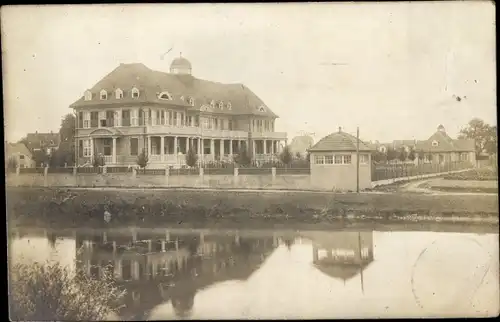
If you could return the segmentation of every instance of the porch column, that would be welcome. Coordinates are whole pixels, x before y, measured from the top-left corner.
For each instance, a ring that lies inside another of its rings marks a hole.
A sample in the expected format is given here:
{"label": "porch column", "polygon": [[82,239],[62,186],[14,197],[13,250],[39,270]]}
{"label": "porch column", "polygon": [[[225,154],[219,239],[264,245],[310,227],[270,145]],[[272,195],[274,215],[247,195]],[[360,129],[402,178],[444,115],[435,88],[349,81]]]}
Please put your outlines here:
{"label": "porch column", "polygon": [[164,149],[165,147],[164,136],[161,136],[160,139],[160,147],[161,151],[160,149],[161,160],[164,161],[165,157],[164,159]]}
{"label": "porch column", "polygon": [[241,153],[241,140],[238,140],[238,153]]}
{"label": "porch column", "polygon": [[220,154],[221,160],[224,155],[224,140],[222,139],[220,139]]}
{"label": "porch column", "polygon": [[91,138],[90,141],[90,147],[91,151],[89,152],[91,152],[90,157],[91,155],[91,163],[94,159],[94,138]]}
{"label": "porch column", "polygon": [[263,142],[263,150],[264,154],[267,154],[267,140],[264,139]]}
{"label": "porch column", "polygon": [[271,154],[274,155],[275,153],[275,141],[273,140],[271,140]]}
{"label": "porch column", "polygon": [[174,138],[174,155],[176,155],[177,157],[178,153],[178,138],[176,135]]}
{"label": "porch column", "polygon": [[116,137],[113,137],[112,140],[112,163],[116,163],[117,159],[116,161]]}
{"label": "porch column", "polygon": [[233,152],[233,141],[231,138],[229,141],[229,154],[232,158]]}
{"label": "porch column", "polygon": [[201,155],[201,138],[198,137],[197,140],[197,153],[200,157]]}
{"label": "porch column", "polygon": [[188,153],[190,145],[189,144],[190,138],[188,137],[186,137],[186,155]]}
{"label": "porch column", "polygon": [[257,140],[253,140],[253,145],[252,143],[253,151],[253,155],[252,153],[253,159],[255,159],[256,153],[256,144]]}
{"label": "porch column", "polygon": [[149,136],[147,137],[148,149],[148,158],[152,157],[151,156],[151,137]]}
{"label": "porch column", "polygon": [[215,156],[215,143],[213,138],[211,139],[210,140],[211,145],[210,148],[210,154],[212,157],[213,159]]}
{"label": "porch column", "polygon": [[200,153],[201,157],[201,161],[204,161],[204,146],[205,148],[204,139],[202,138],[199,140],[201,141],[200,145],[201,143],[201,150],[200,148],[201,155]]}

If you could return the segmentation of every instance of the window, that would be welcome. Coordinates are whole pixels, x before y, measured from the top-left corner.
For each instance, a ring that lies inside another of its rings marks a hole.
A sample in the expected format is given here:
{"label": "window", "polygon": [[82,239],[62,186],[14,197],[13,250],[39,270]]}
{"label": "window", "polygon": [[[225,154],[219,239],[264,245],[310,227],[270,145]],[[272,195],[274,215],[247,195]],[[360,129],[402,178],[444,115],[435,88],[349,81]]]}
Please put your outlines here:
{"label": "window", "polygon": [[232,106],[230,102],[228,102],[227,105],[227,109],[230,110],[232,109]]}
{"label": "window", "polygon": [[84,100],[87,101],[91,100],[92,98],[92,94],[91,92],[87,90],[84,94]]}
{"label": "window", "polygon": [[189,105],[194,106],[195,104],[194,98],[192,98],[190,97],[188,101],[189,101]]}
{"label": "window", "polygon": [[130,138],[130,155],[135,156],[139,155],[138,154],[138,138]]}
{"label": "window", "polygon": [[123,92],[122,90],[118,88],[118,89],[115,90],[115,95],[116,99],[122,99],[123,97]]}
{"label": "window", "polygon": [[114,126],[121,126],[121,122],[120,115],[119,111],[114,111],[113,116],[114,120],[113,123],[114,121]]}
{"label": "window", "polygon": [[90,157],[91,155],[91,140],[89,139],[85,140],[83,140],[83,156],[86,157]]}
{"label": "window", "polygon": [[128,110],[122,110],[122,126],[130,126],[131,118],[130,110],[126,109]]}
{"label": "window", "polygon": [[105,90],[101,90],[100,95],[100,99],[103,100],[107,100],[107,92]]}
{"label": "window", "polygon": [[78,124],[77,128],[83,128],[83,112],[78,112],[77,116],[78,120],[77,119]]}
{"label": "window", "polygon": [[139,91],[138,89],[134,87],[131,92],[132,96],[132,98],[138,98],[139,96]]}
{"label": "window", "polygon": [[106,111],[99,111],[99,127],[106,127],[107,125],[106,115]]}
{"label": "window", "polygon": [[342,164],[342,156],[340,155],[335,155],[334,162],[335,160],[335,164]]}
{"label": "window", "polygon": [[369,159],[367,154],[360,154],[360,164],[367,164]]}
{"label": "window", "polygon": [[432,141],[432,146],[435,147],[436,147],[440,144],[435,140]]}
{"label": "window", "polygon": [[326,156],[325,157],[325,164],[333,164],[333,155],[328,155]]}
{"label": "window", "polygon": [[183,101],[185,101],[185,97],[183,96],[182,96],[179,98]]}
{"label": "window", "polygon": [[111,148],[112,143],[112,139],[110,138],[106,138],[104,139],[103,140],[103,154],[106,156],[111,156],[112,154],[112,146]]}
{"label": "window", "polygon": [[324,156],[315,156],[314,161],[315,159],[315,164],[324,164]]}
{"label": "window", "polygon": [[468,161],[468,153],[461,153],[460,158],[461,161]]}
{"label": "window", "polygon": [[351,164],[351,155],[344,155],[343,158],[343,163],[346,164]]}
{"label": "window", "polygon": [[131,112],[131,126],[138,126],[139,124],[139,110],[137,109],[133,109]]}
{"label": "window", "polygon": [[219,109],[221,109],[222,111],[223,107],[223,103],[221,100],[218,104]]}
{"label": "window", "polygon": [[20,156],[19,154],[19,159],[22,160],[24,160],[25,156],[21,154]]}
{"label": "window", "polygon": [[96,112],[90,112],[90,127],[92,128],[96,128],[98,127],[99,119],[99,113],[95,111]]}
{"label": "window", "polygon": [[210,107],[213,108],[215,107],[215,102],[212,100],[210,103]]}
{"label": "window", "polygon": [[261,106],[257,109],[261,112],[265,112],[265,110],[264,106]]}
{"label": "window", "polygon": [[172,96],[167,92],[163,92],[159,94],[158,98],[162,100],[172,100]]}

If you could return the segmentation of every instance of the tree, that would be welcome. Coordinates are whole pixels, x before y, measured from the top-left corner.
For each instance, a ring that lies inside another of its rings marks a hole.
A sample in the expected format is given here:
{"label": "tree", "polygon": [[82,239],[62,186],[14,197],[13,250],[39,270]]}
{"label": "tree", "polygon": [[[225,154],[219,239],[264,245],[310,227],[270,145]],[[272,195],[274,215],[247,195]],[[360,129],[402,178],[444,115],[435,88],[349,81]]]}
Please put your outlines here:
{"label": "tree", "polygon": [[61,126],[59,131],[60,139],[61,140],[58,149],[54,154],[57,154],[57,159],[59,163],[59,166],[63,166],[65,164],[71,165],[75,163],[75,153],[76,149],[75,144],[75,125],[76,119],[74,114],[68,114],[63,117],[61,122]]}
{"label": "tree", "polygon": [[468,123],[466,127],[462,128],[460,131],[459,139],[471,139],[475,140],[475,148],[476,156],[478,156],[484,151],[491,154],[496,153],[497,149],[497,131],[496,126],[491,126],[482,120],[478,118],[474,118]]}
{"label": "tree", "polygon": [[418,158],[420,164],[425,158],[425,155],[423,150],[419,150],[415,153],[417,154],[417,158]]}
{"label": "tree", "polygon": [[310,152],[307,152],[306,156],[306,160],[309,164],[310,162]]}
{"label": "tree", "polygon": [[408,160],[413,161],[417,158],[416,157],[415,152],[413,148],[411,148],[407,156]]}
{"label": "tree", "polygon": [[13,170],[17,168],[18,164],[18,163],[15,157],[10,157],[7,162],[7,169]]}
{"label": "tree", "polygon": [[406,161],[408,156],[408,154],[405,148],[406,147],[402,147],[400,150],[398,157],[398,159],[402,162]]}
{"label": "tree", "polygon": [[377,150],[372,153],[372,160],[376,162],[382,162],[387,161],[387,156],[386,154],[382,152]]}
{"label": "tree", "polygon": [[302,157],[301,153],[300,152],[296,152],[295,156],[297,159],[301,159]]}
{"label": "tree", "polygon": [[141,153],[138,156],[137,160],[137,164],[138,164],[140,168],[145,168],[149,162],[148,157],[145,151],[145,149],[142,149]]}
{"label": "tree", "polygon": [[198,157],[194,150],[195,149],[190,148],[189,149],[186,155],[185,156],[186,165],[187,165],[190,167],[195,167],[198,160]]}
{"label": "tree", "polygon": [[387,161],[391,161],[396,159],[398,155],[396,150],[394,148],[390,147],[387,150],[386,155]]}
{"label": "tree", "polygon": [[285,146],[282,151],[279,157],[281,162],[286,165],[289,165],[292,161],[293,157],[291,152],[289,146]]}
{"label": "tree", "polygon": [[240,166],[247,166],[251,163],[251,159],[248,152],[246,148],[242,148],[241,151],[240,150],[237,156],[236,154],[233,158],[234,162],[238,164]]}

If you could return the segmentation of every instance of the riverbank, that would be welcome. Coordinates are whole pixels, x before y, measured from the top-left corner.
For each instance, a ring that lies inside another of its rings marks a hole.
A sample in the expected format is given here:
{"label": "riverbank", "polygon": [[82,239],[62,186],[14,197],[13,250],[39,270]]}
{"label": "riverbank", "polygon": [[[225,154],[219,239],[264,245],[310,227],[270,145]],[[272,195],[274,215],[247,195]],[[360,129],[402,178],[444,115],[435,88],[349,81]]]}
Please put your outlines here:
{"label": "riverbank", "polygon": [[[193,227],[226,227],[241,226],[254,228],[305,225],[321,226],[358,221],[377,223],[441,222],[498,225],[498,195],[442,195],[438,196],[407,193],[382,194],[356,193],[335,194],[331,193],[284,192],[280,193],[264,192],[149,190],[83,190],[36,188],[6,188],[8,222],[13,225],[40,225],[54,227],[124,227],[134,225],[149,227],[165,224],[172,224]],[[111,215],[110,223],[104,222],[104,215],[107,210]]]}

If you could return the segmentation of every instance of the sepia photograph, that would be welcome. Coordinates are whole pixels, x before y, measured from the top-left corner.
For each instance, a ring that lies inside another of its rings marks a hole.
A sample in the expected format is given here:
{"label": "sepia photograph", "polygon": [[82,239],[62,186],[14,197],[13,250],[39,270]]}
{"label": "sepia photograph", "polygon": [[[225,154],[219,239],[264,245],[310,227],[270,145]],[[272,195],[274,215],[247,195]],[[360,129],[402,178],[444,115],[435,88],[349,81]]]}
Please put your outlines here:
{"label": "sepia photograph", "polygon": [[326,319],[494,317],[500,315],[499,233],[495,2],[489,1],[383,2],[102,4],[70,5],[13,5],[0,7],[2,61],[9,319],[13,321],[129,321],[239,319]]}

